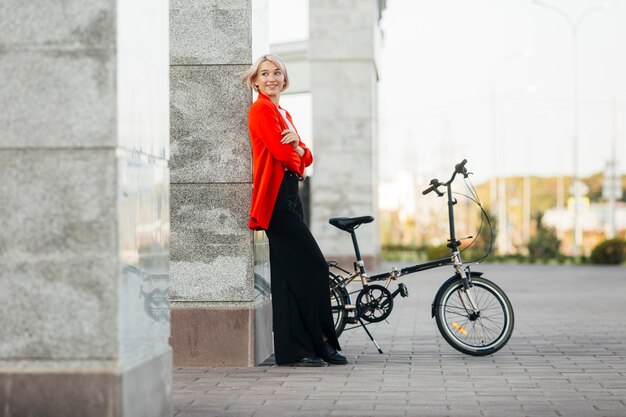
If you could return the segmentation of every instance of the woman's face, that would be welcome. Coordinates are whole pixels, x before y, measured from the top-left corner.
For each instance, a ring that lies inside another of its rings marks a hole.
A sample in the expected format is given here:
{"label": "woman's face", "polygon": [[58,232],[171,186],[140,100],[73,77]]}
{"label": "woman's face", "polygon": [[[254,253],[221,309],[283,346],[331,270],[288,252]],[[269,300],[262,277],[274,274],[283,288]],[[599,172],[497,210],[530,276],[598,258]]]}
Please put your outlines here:
{"label": "woman's face", "polygon": [[258,73],[255,79],[255,83],[258,87],[259,92],[269,97],[278,97],[283,89],[285,84],[285,78],[283,73],[277,65],[270,61],[265,61],[260,64]]}

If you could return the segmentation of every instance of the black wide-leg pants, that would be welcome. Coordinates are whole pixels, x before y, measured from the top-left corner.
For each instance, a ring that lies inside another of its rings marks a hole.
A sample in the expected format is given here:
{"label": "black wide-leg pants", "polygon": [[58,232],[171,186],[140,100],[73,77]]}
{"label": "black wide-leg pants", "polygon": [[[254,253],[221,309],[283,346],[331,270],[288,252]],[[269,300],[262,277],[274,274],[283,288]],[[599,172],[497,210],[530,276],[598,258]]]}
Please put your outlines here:
{"label": "black wide-leg pants", "polygon": [[275,357],[277,364],[285,364],[297,361],[305,357],[320,356],[322,345],[322,333],[327,337],[330,345],[340,351],[340,347],[335,332],[330,303],[328,266],[321,251],[303,219],[302,205],[298,193],[298,176],[286,170],[267,232],[270,248],[271,283]]}

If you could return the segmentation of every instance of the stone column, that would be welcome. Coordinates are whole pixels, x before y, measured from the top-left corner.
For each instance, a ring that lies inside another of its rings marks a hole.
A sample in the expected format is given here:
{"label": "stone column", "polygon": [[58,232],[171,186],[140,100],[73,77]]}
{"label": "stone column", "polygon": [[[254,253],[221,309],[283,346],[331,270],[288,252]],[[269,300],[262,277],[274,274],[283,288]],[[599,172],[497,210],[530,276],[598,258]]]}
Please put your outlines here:
{"label": "stone column", "polygon": [[[252,190],[251,149],[247,126],[247,113],[253,96],[238,79],[238,74],[248,68],[258,53],[256,43],[267,45],[267,0],[170,0],[171,26],[171,132],[172,234],[171,257],[172,291],[172,344],[174,351],[174,363],[178,366],[251,366],[266,359],[271,353],[271,305],[265,291],[255,291],[255,287],[266,288],[260,273],[255,284],[255,250],[253,234],[247,227]],[[257,252],[260,263],[267,257],[267,250],[263,248],[261,232]]]}
{"label": "stone column", "polygon": [[140,0],[132,2],[64,0],[60,2],[5,0],[0,5],[0,209],[0,412],[4,416],[107,416],[171,416],[171,350],[169,346],[168,253],[169,228],[168,115],[168,6],[165,0]]}
{"label": "stone column", "polygon": [[[351,240],[348,234],[329,225],[329,217],[373,215],[376,219],[378,213],[377,202],[378,170],[377,161],[378,121],[376,53],[380,36],[378,22],[385,0],[349,0],[343,1],[311,0],[309,8],[310,16],[310,32],[309,55],[311,63],[311,89],[313,96],[313,113],[315,169],[311,185],[311,229],[327,258],[341,261],[354,260],[354,252]],[[380,256],[378,218],[376,222],[362,226],[357,232],[361,252],[368,266],[376,265]]]}

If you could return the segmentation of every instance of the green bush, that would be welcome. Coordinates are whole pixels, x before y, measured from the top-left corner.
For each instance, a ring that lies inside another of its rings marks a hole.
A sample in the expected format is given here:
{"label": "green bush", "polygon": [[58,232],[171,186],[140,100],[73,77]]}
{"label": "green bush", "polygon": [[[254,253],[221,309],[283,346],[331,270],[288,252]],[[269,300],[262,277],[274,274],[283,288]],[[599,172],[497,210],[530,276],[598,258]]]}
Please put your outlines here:
{"label": "green bush", "polygon": [[440,259],[448,257],[452,256],[451,255],[450,248],[449,248],[444,244],[440,244],[442,245],[433,246],[429,246],[427,249],[427,258],[430,260]]}
{"label": "green bush", "polygon": [[390,244],[384,244],[382,247],[381,257],[386,261],[418,262],[422,262],[426,260],[426,247],[412,245]]}
{"label": "green bush", "polygon": [[626,240],[618,238],[606,240],[598,244],[592,251],[590,258],[591,262],[595,264],[622,264],[626,259]]}

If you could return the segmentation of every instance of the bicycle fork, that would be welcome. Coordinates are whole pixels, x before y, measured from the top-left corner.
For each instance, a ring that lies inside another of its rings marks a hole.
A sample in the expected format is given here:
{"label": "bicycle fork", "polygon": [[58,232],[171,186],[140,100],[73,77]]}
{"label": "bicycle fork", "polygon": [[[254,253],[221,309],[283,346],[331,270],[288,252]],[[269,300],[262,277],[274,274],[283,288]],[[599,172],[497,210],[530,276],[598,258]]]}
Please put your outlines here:
{"label": "bicycle fork", "polygon": [[464,308],[471,317],[477,317],[479,314],[477,304],[474,297],[470,280],[470,269],[464,270],[459,251],[458,250],[453,253],[453,265],[456,273],[462,280],[463,288],[459,292],[459,298]]}

